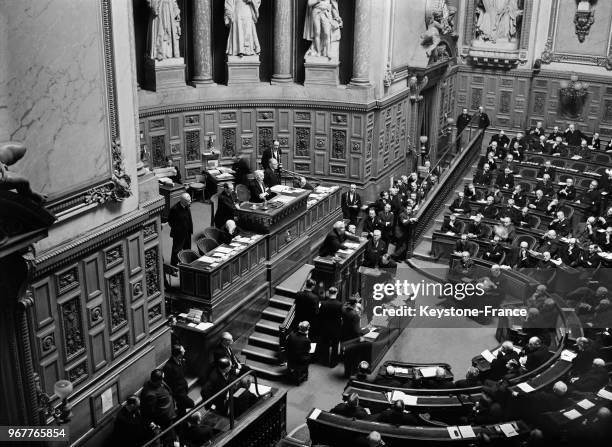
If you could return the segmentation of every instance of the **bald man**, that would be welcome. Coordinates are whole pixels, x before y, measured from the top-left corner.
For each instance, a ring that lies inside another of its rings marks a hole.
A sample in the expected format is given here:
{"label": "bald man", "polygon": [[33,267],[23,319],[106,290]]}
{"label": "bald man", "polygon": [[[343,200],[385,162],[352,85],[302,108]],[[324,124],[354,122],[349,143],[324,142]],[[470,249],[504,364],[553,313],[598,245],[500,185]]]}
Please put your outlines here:
{"label": "bald man", "polygon": [[608,384],[609,379],[607,369],[606,369],[604,360],[600,358],[595,358],[590,369],[579,377],[571,379],[571,386],[572,390],[580,392],[596,392],[603,387]]}
{"label": "bald man", "polygon": [[233,374],[237,375],[243,372],[248,369],[245,365],[241,364],[234,352],[232,348],[233,342],[234,342],[233,337],[230,332],[225,332],[221,334],[221,339],[220,341],[213,351],[213,356],[215,361],[219,361],[219,359],[224,358],[229,359],[231,366],[231,370]]}
{"label": "bald man", "polygon": [[182,250],[191,249],[191,242],[193,230],[193,223],[190,209],[191,199],[190,194],[183,193],[180,197],[178,202],[171,208],[168,217],[168,222],[171,228],[170,235],[173,241],[170,261],[171,265],[178,265],[178,253]]}

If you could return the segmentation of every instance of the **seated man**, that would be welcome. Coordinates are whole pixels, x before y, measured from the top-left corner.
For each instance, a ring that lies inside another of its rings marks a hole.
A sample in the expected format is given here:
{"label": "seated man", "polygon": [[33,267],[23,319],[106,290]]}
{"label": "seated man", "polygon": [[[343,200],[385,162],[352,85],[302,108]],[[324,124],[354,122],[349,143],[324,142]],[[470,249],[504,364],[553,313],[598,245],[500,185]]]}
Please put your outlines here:
{"label": "seated man", "polygon": [[375,268],[379,266],[380,261],[383,255],[387,253],[387,246],[385,242],[381,239],[381,231],[378,229],[374,230],[372,239],[368,242],[365,248],[363,264],[364,268],[365,267]]}
{"label": "seated man", "polygon": [[516,230],[514,226],[511,221],[511,217],[505,217],[500,220],[502,225],[494,225],[494,234],[498,236],[501,242],[511,243],[516,236]]}
{"label": "seated man", "polygon": [[599,215],[601,199],[601,192],[598,188],[598,183],[596,180],[592,180],[587,191],[586,190],[576,203],[581,203],[587,206],[585,213],[588,216],[597,216]]}
{"label": "seated man", "polygon": [[525,241],[521,241],[518,251],[516,255],[516,260],[512,267],[516,269],[531,268],[532,266],[532,260],[529,254],[528,243]]}
{"label": "seated man", "polygon": [[541,190],[544,196],[548,197],[552,197],[555,195],[555,191],[554,186],[549,174],[544,174],[541,181],[540,179],[536,185],[536,190]]}
{"label": "seated man", "polygon": [[468,251],[464,251],[461,256],[461,260],[458,262],[456,262],[453,268],[449,273],[449,280],[456,282],[464,282],[469,283],[474,281],[475,270],[473,262]]}
{"label": "seated man", "polygon": [[480,210],[480,214],[482,214],[484,218],[490,219],[494,219],[498,216],[499,211],[497,207],[494,202],[494,196],[488,195],[486,199],[486,204],[482,206]]}
{"label": "seated man", "polygon": [[472,366],[467,370],[466,374],[466,378],[455,381],[454,387],[459,388],[468,388],[480,386],[482,385],[482,381],[479,376],[480,376],[480,372],[478,368]]}
{"label": "seated man", "polygon": [[240,235],[240,231],[236,224],[234,220],[228,219],[223,227],[223,232],[221,238],[221,243],[224,244],[228,244],[228,245],[232,242],[234,238]]}
{"label": "seated man", "polygon": [[550,181],[554,181],[556,177],[556,167],[552,165],[550,160],[545,160],[544,164],[539,168],[537,175],[538,178],[543,178],[545,174],[548,174],[549,176]]}
{"label": "seated man", "polygon": [[496,179],[496,184],[502,189],[511,190],[514,186],[514,176],[510,167],[506,167],[503,173],[499,174]]}
{"label": "seated man", "polygon": [[523,207],[520,212],[515,214],[513,222],[514,222],[516,226],[518,226],[522,228],[530,228],[531,226],[531,216],[529,213],[529,208],[527,207]]}
{"label": "seated man", "polygon": [[481,223],[482,219],[482,214],[476,214],[471,218],[472,222],[468,223],[466,231],[468,238],[474,238],[479,239],[484,237],[487,233],[487,227]]}
{"label": "seated man", "polygon": [[256,170],[254,173],[254,178],[251,182],[249,186],[250,194],[250,202],[255,203],[261,203],[270,199],[276,195],[265,185],[264,180],[264,172],[260,170]]}
{"label": "seated man", "polygon": [[456,255],[462,256],[461,255],[464,251],[468,251],[469,246],[468,241],[468,235],[466,234],[461,234],[459,239],[455,242],[455,246],[454,253]]}
{"label": "seated man", "polygon": [[539,253],[549,252],[551,257],[557,258],[559,254],[559,247],[557,239],[557,235],[555,230],[548,230],[543,236],[540,240],[537,246],[536,251],[541,252]]}
{"label": "seated man", "polygon": [[516,205],[521,208],[526,206],[527,204],[527,195],[522,188],[521,184],[516,184],[514,188],[514,190],[512,194],[512,197]]}
{"label": "seated man", "polygon": [[493,380],[498,380],[507,374],[507,364],[510,360],[514,360],[518,361],[519,357],[518,353],[514,350],[514,346],[512,342],[507,340],[503,342],[499,350],[495,359],[491,363],[491,368],[486,377]]}
{"label": "seated man", "polygon": [[450,206],[450,211],[453,213],[460,213],[470,215],[471,207],[469,201],[465,196],[463,191],[457,192],[457,197]]}
{"label": "seated man", "polygon": [[403,380],[395,376],[395,367],[391,365],[387,365],[382,375],[380,374],[375,377],[373,381],[374,384],[381,385],[390,388],[399,388],[409,386],[411,384],[409,380]]}
{"label": "seated man", "polygon": [[528,342],[528,346],[524,348],[520,357],[521,362],[527,371],[533,371],[548,360],[552,355],[547,347],[543,345],[539,337],[531,337]]}
{"label": "seated man", "polygon": [[552,393],[545,390],[538,391],[529,396],[528,401],[530,403],[528,412],[536,416],[549,411],[558,411],[568,407],[573,403],[567,396],[568,387],[563,381],[557,381],[552,388]]}
{"label": "seated man", "polygon": [[392,403],[390,407],[372,418],[376,422],[386,423],[396,425],[418,425],[418,419],[409,412],[405,411],[405,403],[401,400],[397,400]]}
{"label": "seated man", "polygon": [[490,186],[493,178],[489,163],[485,163],[482,170],[478,170],[474,176],[474,183],[480,185]]}
{"label": "seated man", "polygon": [[575,238],[569,238],[567,246],[563,247],[560,251],[560,257],[564,264],[574,268],[578,267],[581,251],[579,247],[577,246],[577,242]]}
{"label": "seated man", "polygon": [[528,206],[530,209],[538,211],[543,212],[545,211],[548,204],[547,200],[544,196],[543,192],[540,188],[535,191],[535,199],[531,200]]}
{"label": "seated man", "polygon": [[202,416],[200,412],[195,412],[188,417],[185,427],[181,433],[181,441],[188,445],[204,445],[214,436],[215,432],[213,428],[202,424]]}
{"label": "seated man", "polygon": [[563,211],[557,211],[556,218],[551,221],[548,226],[549,230],[555,230],[556,234],[562,237],[566,237],[570,233],[571,229],[570,224],[567,220]]}
{"label": "seated man", "polygon": [[436,367],[436,373],[434,377],[422,379],[420,384],[422,389],[444,389],[453,388],[454,384],[451,380],[446,377],[446,370],[442,367]]}
{"label": "seated man", "polygon": [[570,386],[572,391],[583,392],[589,392],[594,393],[609,383],[609,379],[604,360],[600,358],[595,358],[590,369],[578,378],[572,378],[570,381]]}
{"label": "seated man", "polygon": [[453,213],[449,215],[449,219],[447,220],[445,219],[443,223],[441,228],[441,232],[448,233],[457,234],[461,232],[460,229],[459,225],[456,220],[457,216],[458,215]]}
{"label": "seated man", "polygon": [[572,369],[570,373],[571,377],[579,377],[587,372],[591,368],[593,360],[597,357],[597,352],[593,345],[595,344],[589,339],[585,337],[578,337],[576,340],[577,355],[572,361]]}
{"label": "seated man", "polygon": [[504,255],[505,251],[504,247],[500,243],[500,238],[496,234],[491,241],[491,245],[485,252],[482,256],[482,259],[492,262],[495,264],[499,264]]}
{"label": "seated man", "polygon": [[315,187],[311,184],[308,182],[306,178],[302,176],[302,177],[299,178],[299,188],[305,189],[308,190],[313,191]]}
{"label": "seated man", "polygon": [[351,418],[364,420],[369,418],[369,414],[363,407],[359,405],[359,397],[357,393],[351,393],[345,402],[340,403],[330,410],[331,413],[338,414],[347,417]]}
{"label": "seated man", "polygon": [[574,201],[576,198],[576,189],[574,185],[574,182],[572,178],[566,178],[566,184],[559,189],[558,194],[559,199],[564,199],[570,201]]}
{"label": "seated man", "polygon": [[476,189],[474,185],[474,183],[470,183],[465,186],[464,191],[464,197],[468,199],[469,200],[473,200],[475,201],[479,199],[479,193]]}

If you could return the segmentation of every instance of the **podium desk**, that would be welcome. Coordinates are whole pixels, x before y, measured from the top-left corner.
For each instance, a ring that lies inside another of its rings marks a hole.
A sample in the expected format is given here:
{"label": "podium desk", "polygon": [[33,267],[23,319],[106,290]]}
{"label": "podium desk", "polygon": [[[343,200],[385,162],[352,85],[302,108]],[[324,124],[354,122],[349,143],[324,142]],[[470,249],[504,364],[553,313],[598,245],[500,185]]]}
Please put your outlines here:
{"label": "podium desk", "polygon": [[259,203],[245,202],[240,205],[235,212],[236,221],[239,227],[252,231],[265,234],[270,233],[277,229],[287,222],[293,220],[298,215],[307,210],[307,201],[310,191],[298,188],[276,185],[278,186],[276,195],[268,201],[263,203]]}
{"label": "podium desk", "polygon": [[180,197],[186,190],[184,185],[179,183],[175,183],[171,185],[167,184],[159,184],[159,193],[163,196],[165,201],[165,205],[162,211],[161,218],[163,222],[167,221],[170,209],[178,202]]}
{"label": "podium desk", "polygon": [[355,242],[356,248],[349,250],[346,255],[339,252],[333,256],[318,256],[314,258],[314,265],[313,278],[324,283],[325,288],[336,287],[339,292],[338,296],[342,301],[356,293],[360,293],[359,269],[363,262],[365,247],[369,240],[365,239],[359,242]]}

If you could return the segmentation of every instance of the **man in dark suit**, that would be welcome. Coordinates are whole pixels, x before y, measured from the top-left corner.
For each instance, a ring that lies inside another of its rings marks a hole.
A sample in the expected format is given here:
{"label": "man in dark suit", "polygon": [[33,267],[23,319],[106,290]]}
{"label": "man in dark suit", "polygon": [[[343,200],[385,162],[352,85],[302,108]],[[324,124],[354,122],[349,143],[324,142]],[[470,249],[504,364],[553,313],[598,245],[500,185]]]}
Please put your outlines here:
{"label": "man in dark suit", "polygon": [[593,347],[594,343],[589,339],[585,337],[578,337],[576,340],[576,345],[577,355],[572,361],[572,369],[570,373],[571,377],[579,377],[590,369],[593,361],[597,356],[597,350]]}
{"label": "man in dark suit", "polygon": [[367,233],[367,237],[369,238],[373,237],[374,230],[381,230],[380,223],[376,214],[376,208],[368,208],[368,217],[365,219],[363,227],[363,233]]}
{"label": "man in dark suit", "polygon": [[580,146],[581,140],[585,138],[584,134],[580,130],[576,129],[574,124],[572,123],[565,132],[564,135],[565,140],[569,146]]}
{"label": "man in dark suit", "polygon": [[562,136],[558,136],[551,142],[549,142],[547,153],[554,156],[559,156],[563,154],[566,154],[567,150],[567,143],[563,142]]}
{"label": "man in dark suit", "polygon": [[468,199],[466,199],[463,191],[459,191],[457,194],[457,198],[454,200],[450,206],[450,211],[454,213],[460,213],[470,215],[471,207]]}
{"label": "man in dark suit", "polygon": [[343,343],[356,340],[363,335],[368,332],[367,329],[362,329],[360,325],[360,316],[356,308],[357,304],[357,300],[354,298],[350,298],[343,309],[342,316],[341,339]]}
{"label": "man in dark suit", "polygon": [[536,251],[543,253],[547,251],[551,254],[552,257],[557,257],[559,252],[559,247],[555,230],[548,230],[540,239]]}
{"label": "man in dark suit", "polygon": [[171,357],[166,363],[163,368],[164,378],[171,391],[177,406],[177,415],[181,417],[186,414],[187,409],[193,408],[195,405],[193,401],[188,395],[188,385],[185,376],[184,365],[185,361],[184,359],[185,349],[180,345],[174,345],[171,349]]}
{"label": "man in dark suit", "polygon": [[308,321],[301,321],[298,325],[297,331],[292,332],[287,339],[286,345],[287,355],[287,365],[290,376],[299,384],[303,380],[307,380],[310,361],[310,356],[311,342],[308,336],[310,325]]}
{"label": "man in dark suit", "polygon": [[481,207],[480,212],[484,218],[489,219],[493,219],[497,217],[499,212],[498,208],[494,203],[494,199],[492,195],[488,195],[486,199],[486,203]]}
{"label": "man in dark suit", "polygon": [[573,391],[585,392],[589,392],[593,393],[596,392],[603,387],[608,384],[609,380],[608,373],[606,369],[604,360],[600,358],[595,358],[590,369],[579,378],[570,380],[570,386]]}
{"label": "man in dark suit", "polygon": [[[232,367],[230,359],[226,357],[222,357],[215,361],[215,366],[210,372],[201,390],[201,395],[203,400],[207,400],[229,385],[235,377],[232,373]],[[225,393],[218,396],[210,405],[210,409],[221,415],[226,416],[228,413],[228,393]]]}
{"label": "man in dark suit", "polygon": [[358,242],[359,238],[351,235],[346,232],[344,223],[340,221],[335,222],[331,231],[326,237],[319,249],[319,256],[334,256],[338,250],[345,247],[344,244],[347,239]]}
{"label": "man in dark suit", "polygon": [[517,206],[522,208],[526,206],[527,204],[527,195],[520,184],[516,184],[514,190],[512,194],[512,197],[514,201]]}
{"label": "man in dark suit", "polygon": [[600,248],[605,252],[611,252],[612,250],[612,227],[607,227],[605,231],[605,232],[599,234],[598,241],[597,241]]}
{"label": "man in dark suit", "polygon": [[181,184],[181,175],[179,169],[174,165],[174,161],[172,157],[166,157],[166,167],[169,168],[174,168],[174,170],[175,174],[167,177],[171,179],[173,183],[176,183]]}
{"label": "man in dark suit", "polygon": [[532,226],[531,221],[531,216],[529,212],[529,207],[523,207],[520,211],[514,215],[513,222],[517,227],[525,228],[529,228]]}
{"label": "man in dark suit", "polygon": [[550,160],[546,160],[543,165],[539,168],[537,175],[537,177],[542,178],[543,178],[544,174],[548,174],[551,181],[554,181],[556,177],[556,167],[552,165]]}
{"label": "man in dark suit", "polygon": [[270,200],[275,194],[271,192],[264,182],[264,176],[265,176],[263,171],[258,170],[254,172],[254,179],[250,183],[249,187],[250,193],[250,202],[255,203],[261,203],[265,201]]}
{"label": "man in dark suit", "polygon": [[570,225],[565,216],[563,211],[557,211],[557,217],[549,223],[548,228],[555,231],[558,236],[565,237],[570,233],[571,229]]}
{"label": "man in dark suit", "polygon": [[275,158],[270,158],[268,167],[264,170],[264,183],[266,187],[271,188],[275,186],[280,184],[280,180],[278,174],[278,162]]}
{"label": "man in dark suit", "polygon": [[240,230],[237,226],[235,221],[232,219],[228,219],[222,229],[221,240],[221,244],[231,244],[234,238],[240,235]]}
{"label": "man in dark suit", "polygon": [[349,219],[351,224],[356,224],[358,215],[362,204],[360,195],[356,191],[356,184],[351,184],[348,191],[343,193],[341,197],[341,205],[344,219]]}
{"label": "man in dark suit", "polygon": [[461,232],[461,228],[459,222],[456,220],[457,216],[456,214],[450,214],[448,218],[449,219],[444,219],[440,232],[449,233],[457,234]]}
{"label": "man in dark suit", "polygon": [[558,126],[554,126],[553,131],[549,134],[548,139],[549,141],[553,141],[558,137],[563,137],[563,133],[560,131]]}
{"label": "man in dark suit", "polygon": [[546,136],[542,135],[532,144],[531,150],[536,153],[544,153],[549,154],[548,145],[546,142]]}
{"label": "man in dark suit", "polygon": [[484,110],[483,106],[479,106],[477,112],[474,117],[475,122],[479,123],[478,124],[478,128],[484,130],[490,126],[490,121],[489,117],[484,111]]}
{"label": "man in dark suit", "polygon": [[563,262],[567,265],[571,267],[577,267],[579,263],[580,255],[581,251],[575,242],[577,242],[575,238],[569,238],[567,246],[563,247],[560,251],[560,256]]}
{"label": "man in dark suit", "polygon": [[399,388],[409,385],[404,381],[395,376],[395,367],[392,365],[387,365],[383,372],[375,377],[372,382],[375,384],[384,386],[390,388]]}
{"label": "man in dark suit", "polygon": [[223,186],[223,190],[218,196],[218,200],[217,211],[215,215],[214,221],[216,228],[222,228],[229,219],[234,219],[234,213],[238,200],[232,183],[225,183]]}
{"label": "man in dark suit", "polygon": [[261,162],[262,169],[265,169],[269,167],[269,163],[270,159],[275,159],[277,162],[277,168],[282,166],[282,159],[281,161],[282,152],[279,141],[275,140],[273,143],[273,147],[265,149],[262,155]]}
{"label": "man in dark suit", "polygon": [[527,371],[532,371],[538,367],[546,362],[552,355],[547,347],[543,345],[541,340],[537,337],[531,337],[529,340],[528,345],[523,351],[523,356],[526,356],[526,358],[524,366]]}
{"label": "man in dark suit", "polygon": [[467,228],[465,232],[469,238],[474,238],[479,239],[483,237],[487,234],[487,227],[481,223],[482,215],[476,214],[471,218],[471,222],[467,224]]}
{"label": "man in dark suit", "polygon": [[252,171],[249,165],[248,157],[246,154],[242,154],[235,159],[232,165],[232,169],[234,173],[236,185],[244,185],[248,187],[250,182],[250,176],[252,175]]}
{"label": "man in dark suit", "polygon": [[304,290],[297,293],[295,297],[295,316],[294,320],[296,324],[303,321],[308,321],[311,325],[312,329],[317,317],[319,310],[319,296],[315,293],[313,291],[317,283],[312,279],[307,279]]}
{"label": "man in dark suit", "polygon": [[553,183],[550,179],[550,175],[546,174],[544,174],[542,178],[542,180],[539,180],[536,185],[536,190],[540,190],[542,191],[544,196],[551,197],[555,195],[555,191]]}
{"label": "man in dark suit", "polygon": [[490,141],[493,142],[497,142],[499,148],[500,147],[508,147],[510,143],[510,140],[503,129],[501,129],[499,133],[492,136]]}
{"label": "man in dark suit", "polygon": [[545,135],[545,129],[543,128],[543,124],[541,121],[537,121],[536,126],[531,127],[528,132],[529,135],[538,138],[542,135]]}
{"label": "man in dark suit", "polygon": [[601,142],[599,137],[599,133],[594,133],[592,137],[587,140],[588,145],[590,149],[596,150],[600,150],[601,148]]}
{"label": "man in dark suit", "polygon": [[477,171],[474,177],[474,183],[480,185],[490,186],[492,181],[492,173],[490,170],[490,165],[486,162],[481,170]]}
{"label": "man in dark suit", "polygon": [[388,243],[392,240],[395,219],[394,213],[391,210],[391,204],[387,203],[384,208],[384,210],[378,214],[378,220],[381,227],[382,240]]}
{"label": "man in dark suit", "polygon": [[468,250],[469,244],[468,239],[468,235],[466,234],[461,234],[459,239],[456,240],[454,251],[455,253],[460,255],[461,253],[469,251]]}
{"label": "man in dark suit", "polygon": [[535,191],[535,199],[534,199],[529,203],[528,207],[533,210],[538,210],[536,211],[544,212],[545,211],[548,204],[547,200],[544,196],[543,192],[540,188]]}
{"label": "man in dark suit", "polygon": [[[175,409],[175,403],[170,389],[164,380],[164,374],[162,370],[156,369],[151,372],[150,378],[143,387],[140,395],[141,401],[141,410],[143,418],[146,424],[154,423],[164,430],[170,427],[176,416]],[[164,438],[165,442],[173,441],[176,437],[172,429]]]}
{"label": "man in dark suit", "polygon": [[468,108],[463,108],[461,113],[458,117],[456,122],[457,130],[456,149],[457,153],[461,148],[462,135],[461,134],[466,127],[467,127],[470,122],[472,117],[468,112]]}
{"label": "man in dark suit", "polygon": [[576,198],[576,189],[574,185],[573,179],[570,178],[566,179],[566,185],[559,189],[558,194],[559,199],[564,199],[570,201],[574,201]]}
{"label": "man in dark suit", "polygon": [[359,405],[359,397],[357,393],[351,393],[345,402],[340,403],[330,410],[331,413],[336,414],[355,419],[360,420],[364,420],[369,418],[369,415],[364,408]]}
{"label": "man in dark suit", "polygon": [[195,412],[188,417],[185,428],[181,434],[181,441],[185,444],[190,446],[193,445],[204,445],[214,436],[215,432],[212,427],[202,424],[202,416],[199,412]]}
{"label": "man in dark suit", "polygon": [[178,265],[178,253],[182,250],[187,249],[191,249],[191,239],[193,231],[193,223],[190,209],[191,199],[190,194],[183,193],[180,197],[178,202],[171,208],[168,217],[168,222],[171,228],[170,235],[173,241],[171,253],[171,265]]}
{"label": "man in dark suit", "polygon": [[221,339],[213,351],[213,358],[217,363],[220,359],[225,358],[230,362],[231,374],[236,376],[245,371],[249,368],[240,362],[232,349],[233,337],[228,331],[221,334]]}
{"label": "man in dark suit", "polygon": [[126,399],[126,403],[119,411],[116,416],[113,429],[112,440],[113,445],[130,445],[137,446],[144,445],[152,436],[152,431],[146,425],[140,409],[140,399],[135,395],[131,395]]}
{"label": "man in dark suit", "polygon": [[387,245],[381,238],[381,231],[378,229],[374,230],[372,239],[369,240],[365,248],[363,266],[366,267],[374,268],[378,267],[380,261],[383,255],[387,253]]}
{"label": "man in dark suit", "polygon": [[529,254],[528,249],[528,244],[526,241],[522,241],[517,251],[516,256],[516,260],[512,265],[515,269],[528,268],[532,268],[532,260]]}
{"label": "man in dark suit", "polygon": [[493,380],[498,380],[502,378],[507,372],[507,364],[510,360],[514,360],[518,361],[519,357],[518,353],[514,349],[514,344],[510,341],[504,341],[501,346],[498,352],[496,357],[492,360],[490,369],[487,375],[487,378]]}
{"label": "man in dark suit", "polygon": [[508,167],[506,167],[503,174],[501,173],[497,176],[496,180],[496,184],[502,189],[512,189],[514,186],[514,176],[511,169]]}
{"label": "man in dark suit", "polygon": [[418,421],[417,418],[405,410],[405,403],[401,400],[397,400],[392,403],[390,407],[372,418],[377,422],[385,423],[399,426],[400,425],[418,425]]}
{"label": "man in dark suit", "polygon": [[494,237],[491,241],[491,245],[485,252],[482,257],[483,259],[494,263],[494,264],[498,264],[504,256],[505,251],[503,247],[500,243],[500,239],[498,236],[494,236]]}
{"label": "man in dark suit", "polygon": [[320,307],[318,320],[320,325],[321,330],[320,339],[316,348],[316,353],[317,357],[322,364],[333,368],[337,365],[339,358],[339,345],[341,336],[342,316],[342,303],[337,300],[338,291],[335,287],[331,287],[328,291],[328,299],[322,302]]}
{"label": "man in dark suit", "polygon": [[585,213],[587,217],[592,216],[598,216],[600,208],[601,196],[600,192],[598,189],[598,182],[594,180],[590,182],[589,189],[586,191],[584,193],[578,202],[587,205],[586,213]]}

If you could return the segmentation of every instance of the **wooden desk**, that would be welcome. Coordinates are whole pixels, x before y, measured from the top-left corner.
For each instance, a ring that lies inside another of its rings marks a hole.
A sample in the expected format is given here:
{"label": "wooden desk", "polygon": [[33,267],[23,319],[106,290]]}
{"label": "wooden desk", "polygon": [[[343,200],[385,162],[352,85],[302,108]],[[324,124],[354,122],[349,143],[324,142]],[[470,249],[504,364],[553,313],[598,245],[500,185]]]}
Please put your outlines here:
{"label": "wooden desk", "polygon": [[245,202],[240,205],[235,212],[236,221],[239,227],[259,233],[269,233],[281,226],[288,221],[293,219],[307,210],[307,201],[310,191],[296,188],[287,189],[281,193],[279,193],[266,203],[257,203]]}
{"label": "wooden desk", "polygon": [[324,282],[325,288],[334,287],[338,289],[340,298],[344,300],[354,294],[360,292],[359,267],[362,265],[365,247],[368,241],[366,239],[360,242],[353,242],[359,245],[351,251],[350,255],[346,257],[330,256],[323,257],[319,256],[314,258],[314,262],[315,268],[313,272],[313,279]]}

